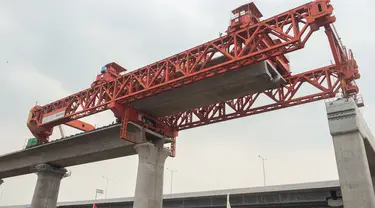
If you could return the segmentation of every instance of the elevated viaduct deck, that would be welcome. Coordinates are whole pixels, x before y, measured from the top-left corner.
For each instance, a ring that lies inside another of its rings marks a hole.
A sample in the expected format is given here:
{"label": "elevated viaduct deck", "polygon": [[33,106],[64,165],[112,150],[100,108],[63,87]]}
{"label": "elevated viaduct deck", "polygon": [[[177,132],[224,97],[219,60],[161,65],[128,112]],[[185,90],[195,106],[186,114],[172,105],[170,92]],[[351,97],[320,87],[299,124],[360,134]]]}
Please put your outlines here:
{"label": "elevated viaduct deck", "polygon": [[[66,167],[110,159],[132,155],[136,154],[133,144],[124,140],[120,139],[120,124],[112,124],[114,125],[107,126],[91,131],[63,138],[49,143],[0,156],[0,179],[32,173],[31,168],[33,165],[46,163],[58,167]],[[151,138],[156,136],[159,137],[156,133],[146,130],[146,137]],[[137,127],[133,124],[128,127],[129,133],[137,131]],[[171,142],[167,140],[166,143]]]}

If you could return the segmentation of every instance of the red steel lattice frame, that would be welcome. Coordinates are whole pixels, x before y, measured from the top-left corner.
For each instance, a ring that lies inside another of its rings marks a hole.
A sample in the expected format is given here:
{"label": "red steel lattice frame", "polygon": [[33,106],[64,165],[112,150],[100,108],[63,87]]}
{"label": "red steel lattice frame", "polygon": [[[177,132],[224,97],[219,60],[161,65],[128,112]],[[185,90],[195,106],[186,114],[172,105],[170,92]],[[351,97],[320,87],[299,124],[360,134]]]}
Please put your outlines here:
{"label": "red steel lattice frame", "polygon": [[[177,130],[181,130],[246,116],[279,109],[315,101],[335,96],[341,89],[345,96],[355,95],[359,89],[353,84],[353,80],[359,78],[357,66],[351,54],[346,54],[346,49],[341,46],[330,25],[336,19],[332,15],[333,7],[329,4],[330,0],[317,0],[260,22],[251,24],[244,28],[214,40],[137,70],[100,84],[94,85],[90,88],[47,105],[34,107],[31,111],[28,125],[34,135],[48,137],[53,127],[66,122],[107,110],[113,102],[123,105],[135,100],[154,95],[177,87],[204,79],[265,60],[270,61],[286,79],[287,83],[277,88],[231,100],[198,108],[159,118],[162,121]],[[303,48],[312,33],[323,26],[325,27],[336,64],[292,76],[285,62],[284,54]],[[314,87],[320,92],[302,96],[296,96],[301,86],[307,84]],[[272,99],[274,103],[254,108],[254,104],[262,94]],[[65,112],[64,116],[46,123],[42,123],[43,117],[62,110]],[[277,37],[273,41],[271,37]],[[218,60],[217,55],[221,56]]]}
{"label": "red steel lattice frame", "polygon": [[[330,25],[325,25],[325,30],[336,64],[294,75],[286,78],[286,84],[274,89],[267,90],[260,93],[256,93],[231,100],[214,104],[159,118],[161,120],[178,130],[182,130],[247,116],[294,106],[334,97],[341,91],[344,97],[356,96],[359,90],[354,81],[360,77],[358,66],[350,49],[348,52],[345,47],[340,42],[337,36]],[[315,93],[301,96],[296,93],[304,86],[308,85],[319,91]],[[257,107],[253,106],[262,94],[271,99],[272,103]]]}
{"label": "red steel lattice frame", "polygon": [[[328,0],[322,0],[309,3],[240,30],[170,57],[124,75],[110,82],[96,86],[41,107],[37,106],[31,112],[31,122],[39,128],[47,129],[66,122],[107,110],[111,101],[123,104],[168,90],[193,82],[208,78],[232,70],[261,61],[273,58],[302,48],[314,30],[323,25],[334,21],[332,14],[333,9]],[[42,124],[43,115],[60,110],[66,111],[64,117]],[[206,65],[214,62],[217,55],[224,57],[224,62],[212,66]],[[269,42],[269,35],[276,37],[276,41]],[[281,71],[286,77],[290,72]],[[318,12],[318,5],[321,6]]]}

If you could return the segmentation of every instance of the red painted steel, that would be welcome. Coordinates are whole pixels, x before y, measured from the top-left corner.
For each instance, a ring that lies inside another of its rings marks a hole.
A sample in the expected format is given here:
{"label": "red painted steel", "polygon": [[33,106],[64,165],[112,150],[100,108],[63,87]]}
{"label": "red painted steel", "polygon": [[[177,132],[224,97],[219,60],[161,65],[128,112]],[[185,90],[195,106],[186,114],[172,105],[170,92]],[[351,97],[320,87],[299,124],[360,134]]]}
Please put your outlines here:
{"label": "red painted steel", "polygon": [[65,125],[66,125],[82,131],[90,131],[95,129],[95,127],[88,123],[78,120],[72,120],[74,121],[66,122]]}
{"label": "red painted steel", "polygon": [[[283,85],[276,89],[271,89],[260,93],[256,93],[242,97],[198,108],[172,115],[159,118],[159,120],[163,121],[169,125],[174,127],[178,130],[182,130],[247,116],[294,106],[334,97],[341,91],[343,97],[354,97],[358,94],[359,90],[354,81],[360,78],[358,67],[351,50],[347,51],[346,47],[341,44],[331,25],[324,25],[325,29],[335,61],[336,65],[332,65],[309,71],[291,76],[285,79],[287,84]],[[296,95],[301,87],[307,85],[313,88],[319,92],[304,95]],[[261,96],[263,95],[273,102],[259,106],[254,106]]]}
{"label": "red painted steel", "polygon": [[[244,9],[245,12],[232,19],[226,35],[201,45],[139,69],[125,74],[119,74],[127,71],[115,63],[107,64],[90,88],[44,106],[36,106],[31,110],[27,124],[32,133],[41,141],[47,141],[54,126],[110,109],[114,112],[116,117],[120,117],[123,122],[127,119],[124,112],[120,112],[116,105],[125,107],[135,100],[158,94],[191,83],[262,61],[268,60],[287,81],[287,84],[275,89],[199,108],[160,118],[165,123],[176,130],[180,130],[283,108],[331,97],[335,95],[341,88],[345,96],[351,96],[357,93],[358,89],[352,82],[359,77],[356,64],[354,60],[339,43],[330,26],[336,19],[332,16],[333,8],[329,0],[316,0],[268,19],[260,21],[261,14],[254,4],[247,4],[233,10],[234,15]],[[295,50],[302,49],[312,33],[324,26],[337,64],[292,76],[289,70],[288,61],[284,55]],[[302,96],[295,96],[301,85],[307,83],[318,89],[319,93]],[[274,103],[256,108],[252,106],[261,93],[272,99]],[[228,112],[227,108],[231,108],[235,112]],[[322,85],[325,81],[327,86]],[[197,120],[192,119],[195,115]]]}
{"label": "red painted steel", "polygon": [[361,78],[359,73],[357,64],[354,58],[351,50],[347,51],[347,49],[342,45],[337,36],[334,32],[331,25],[325,25],[326,32],[335,61],[337,64],[339,78],[341,83],[341,87],[345,98],[357,94],[359,90],[355,83],[355,80]]}
{"label": "red painted steel", "polygon": [[[213,76],[267,59],[271,60],[286,53],[303,48],[305,43],[313,31],[310,27],[317,28],[323,24],[334,21],[332,14],[333,9],[328,0],[321,0],[312,2],[255,24],[248,23],[247,27],[196,47],[124,75],[111,81],[100,84],[42,107],[38,106],[33,109],[30,125],[35,125],[39,128],[48,129],[56,125],[107,110],[110,102],[116,102],[122,104],[159,93],[186,84]],[[42,124],[43,115],[65,108],[65,116]],[[277,67],[284,76],[288,75],[289,71],[282,71],[282,67]],[[323,5],[323,10],[314,12],[319,5]],[[214,59],[215,55],[221,55],[222,59]],[[276,37],[275,41],[270,40],[270,35]],[[274,62],[276,66],[281,64]]]}
{"label": "red painted steel", "polygon": [[[158,119],[179,130],[182,130],[247,116],[294,106],[334,97],[341,91],[343,97],[354,97],[358,94],[359,90],[354,81],[360,78],[358,67],[351,50],[347,50],[340,42],[331,25],[324,25],[325,31],[328,38],[336,65],[332,65],[294,75],[286,78],[286,83],[278,88],[272,89],[238,98],[190,110],[169,116],[161,117]],[[306,95],[296,95],[301,87],[308,85],[319,92]],[[263,95],[273,102],[255,107],[254,104]]]}

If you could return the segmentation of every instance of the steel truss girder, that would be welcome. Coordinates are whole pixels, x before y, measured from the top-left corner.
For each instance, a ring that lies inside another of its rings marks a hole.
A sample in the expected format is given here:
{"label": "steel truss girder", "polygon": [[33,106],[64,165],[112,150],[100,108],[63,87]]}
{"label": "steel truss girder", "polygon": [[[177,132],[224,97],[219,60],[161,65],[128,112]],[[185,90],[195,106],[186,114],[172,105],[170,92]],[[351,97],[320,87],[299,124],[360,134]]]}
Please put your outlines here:
{"label": "steel truss girder", "polygon": [[[116,102],[120,104],[125,104],[135,100],[154,95],[183,85],[201,80],[265,60],[269,60],[273,62],[284,76],[289,76],[289,71],[283,71],[276,58],[293,51],[303,48],[305,43],[314,31],[320,27],[335,21],[332,15],[333,9],[328,0],[319,0],[304,5],[270,18],[248,27],[175,55],[124,75],[112,81],[90,88],[44,106],[37,106],[31,110],[31,118],[29,124],[37,127],[42,131],[49,131],[53,126],[100,112],[108,109],[111,102]],[[59,110],[64,109],[65,113],[64,117],[42,124],[43,115]],[[222,58],[220,63],[216,64],[218,54]],[[274,37],[274,42],[270,41],[270,36]],[[318,3],[320,6],[318,11]]]}

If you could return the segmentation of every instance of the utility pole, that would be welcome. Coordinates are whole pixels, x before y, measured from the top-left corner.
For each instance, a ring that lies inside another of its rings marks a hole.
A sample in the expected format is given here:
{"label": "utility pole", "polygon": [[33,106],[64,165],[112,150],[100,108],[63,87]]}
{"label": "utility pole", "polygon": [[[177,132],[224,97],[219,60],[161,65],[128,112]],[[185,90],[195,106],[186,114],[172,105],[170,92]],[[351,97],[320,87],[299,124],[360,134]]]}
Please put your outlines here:
{"label": "utility pole", "polygon": [[178,172],[175,170],[171,170],[173,169],[165,168],[171,172],[171,177],[170,188],[170,192],[172,195],[173,185],[173,176],[174,172]]}
{"label": "utility pole", "polygon": [[266,179],[265,166],[265,162],[266,158],[264,158],[259,155],[258,156],[262,161],[263,168],[263,172],[264,186],[266,186]]}
{"label": "utility pole", "polygon": [[105,199],[107,199],[108,183],[110,179],[104,176],[101,177],[106,180],[106,184],[105,195]]}

